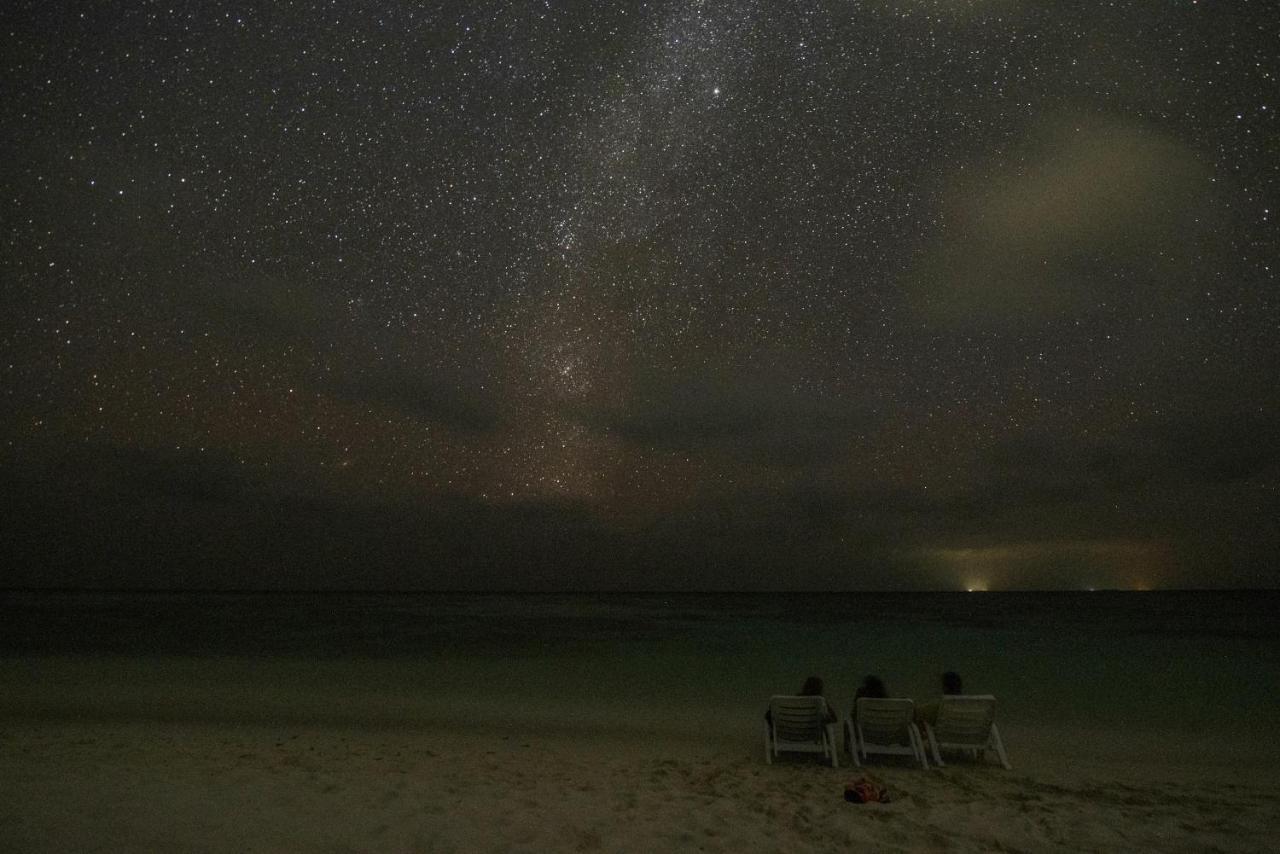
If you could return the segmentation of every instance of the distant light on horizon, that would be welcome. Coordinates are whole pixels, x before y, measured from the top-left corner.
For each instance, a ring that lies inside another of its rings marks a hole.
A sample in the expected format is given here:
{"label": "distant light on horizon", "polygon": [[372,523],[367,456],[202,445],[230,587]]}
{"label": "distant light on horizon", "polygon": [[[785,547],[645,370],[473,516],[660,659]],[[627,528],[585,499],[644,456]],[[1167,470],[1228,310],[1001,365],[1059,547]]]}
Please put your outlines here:
{"label": "distant light on horizon", "polygon": [[1094,592],[1104,590],[1152,589],[1161,585],[1151,579],[1170,573],[1176,563],[1169,543],[1159,539],[1108,538],[1095,540],[1083,539],[1037,540],[993,543],[986,545],[945,546],[922,549],[918,558],[948,584],[972,592],[1034,588]]}

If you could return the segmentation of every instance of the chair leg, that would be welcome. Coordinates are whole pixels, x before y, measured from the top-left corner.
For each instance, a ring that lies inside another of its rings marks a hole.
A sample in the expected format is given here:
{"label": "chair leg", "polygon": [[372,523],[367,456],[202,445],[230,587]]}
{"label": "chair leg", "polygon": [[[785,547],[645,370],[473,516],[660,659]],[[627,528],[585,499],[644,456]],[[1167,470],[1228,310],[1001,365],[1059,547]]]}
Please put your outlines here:
{"label": "chair leg", "polygon": [[857,744],[853,729],[849,721],[844,722],[844,734],[846,751],[849,756],[854,767],[861,767],[858,755]]}
{"label": "chair leg", "polygon": [[992,724],[991,731],[991,741],[1003,767],[1007,770],[1013,770],[1009,761],[1000,735],[998,729],[995,724]]}
{"label": "chair leg", "polygon": [[772,754],[770,742],[770,735],[771,735],[769,726],[766,722],[764,733],[764,744],[766,764],[772,764]]}
{"label": "chair leg", "polygon": [[827,724],[824,728],[824,736],[828,752],[831,762],[833,768],[838,768],[838,748],[835,733],[835,728],[834,724]]}
{"label": "chair leg", "polygon": [[931,725],[926,720],[925,727],[929,742],[932,748],[934,762],[936,766],[941,767],[945,765],[941,757],[939,748],[936,736]]}
{"label": "chair leg", "polygon": [[921,765],[923,770],[927,770],[929,766],[919,728],[912,722],[908,727],[909,738],[916,759]]}

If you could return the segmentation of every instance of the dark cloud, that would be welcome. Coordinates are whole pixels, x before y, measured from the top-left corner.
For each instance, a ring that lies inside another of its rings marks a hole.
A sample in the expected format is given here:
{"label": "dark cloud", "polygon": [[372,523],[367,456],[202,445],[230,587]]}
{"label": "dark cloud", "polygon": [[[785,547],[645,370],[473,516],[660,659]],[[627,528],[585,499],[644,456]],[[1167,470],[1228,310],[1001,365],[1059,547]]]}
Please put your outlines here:
{"label": "dark cloud", "polygon": [[1107,442],[1097,442],[1089,453],[1089,470],[1108,483],[1121,487],[1185,484],[1194,487],[1210,487],[1267,476],[1275,478],[1280,460],[1280,421],[1255,413],[1217,412],[1146,424],[1128,434]]}
{"label": "dark cloud", "polygon": [[87,505],[99,500],[117,503],[139,501],[209,503],[238,503],[269,492],[269,484],[252,468],[238,462],[224,451],[174,447],[144,448],[140,446],[99,442],[83,442],[60,447],[48,447],[16,461],[4,469],[12,484],[22,484],[22,492],[51,496],[70,503],[83,500]]}
{"label": "dark cloud", "polygon": [[[191,283],[188,293],[196,327],[206,323],[227,331],[222,335],[254,349],[275,351],[290,347],[300,348],[311,358],[323,358],[337,347],[340,357],[328,359],[323,372],[311,369],[301,373],[297,383],[363,408],[371,406],[399,415],[435,422],[463,432],[485,432],[497,428],[501,416],[491,380],[473,366],[459,366],[453,358],[447,368],[438,360],[419,355],[423,349],[407,335],[368,330],[351,318],[351,312],[330,293],[312,284],[294,284],[278,276],[255,275],[227,281]],[[378,356],[379,348],[394,352],[397,357],[389,359]]]}
{"label": "dark cloud", "polygon": [[[951,532],[961,532],[965,527],[1006,539],[1051,536],[1055,528],[1060,535],[1089,539],[1131,532],[1189,539],[1217,536],[1213,529],[1195,530],[1197,512],[1202,522],[1234,512],[1220,494],[1235,490],[1238,498],[1262,499],[1280,512],[1280,501],[1265,498],[1280,471],[1280,426],[1275,421],[1245,414],[1234,418],[1194,415],[1146,423],[1100,436],[1029,434],[992,444],[979,454],[970,481],[935,510]],[[1254,515],[1258,510],[1240,506],[1234,511]]]}
{"label": "dark cloud", "polygon": [[1240,413],[1233,416],[1222,414],[1192,414],[1155,420],[1101,435],[1028,434],[993,444],[981,452],[968,495],[973,512],[988,515],[1015,508],[1032,508],[1049,514],[1071,503],[1105,509],[1119,500],[1127,504],[1137,501],[1147,504],[1176,495],[1191,497],[1249,480],[1264,485],[1280,474],[1280,422],[1254,414]]}
{"label": "dark cloud", "polygon": [[340,369],[327,382],[327,387],[333,394],[353,402],[388,409],[399,414],[434,421],[464,432],[478,433],[492,431],[500,425],[500,414],[496,398],[481,376],[460,370],[449,373],[428,368],[414,370],[407,367],[377,367],[360,372],[347,368]]}
{"label": "dark cloud", "polygon": [[830,460],[873,427],[875,419],[862,404],[830,399],[810,389],[802,389],[775,374],[721,373],[665,378],[648,377],[638,382],[624,407],[583,413],[585,422],[624,441],[652,449],[718,455],[758,465],[789,468],[819,465]]}

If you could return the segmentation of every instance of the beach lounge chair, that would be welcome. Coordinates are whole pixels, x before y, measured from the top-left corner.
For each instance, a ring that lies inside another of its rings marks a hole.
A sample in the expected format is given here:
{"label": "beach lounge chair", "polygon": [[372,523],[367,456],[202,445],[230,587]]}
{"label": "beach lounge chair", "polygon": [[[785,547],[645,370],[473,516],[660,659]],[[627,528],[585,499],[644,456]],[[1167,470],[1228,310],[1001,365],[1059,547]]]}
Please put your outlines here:
{"label": "beach lounge chair", "polygon": [[922,737],[914,721],[915,707],[913,700],[902,698],[862,698],[857,699],[855,713],[845,720],[845,744],[856,766],[870,754],[905,755],[913,757],[924,768],[929,768]]}
{"label": "beach lounge chair", "polygon": [[766,762],[771,764],[774,757],[783,752],[821,753],[829,759],[833,767],[838,767],[838,761],[834,724],[827,722],[828,713],[825,698],[818,696],[799,696],[777,695],[771,697],[764,733]]}
{"label": "beach lounge chair", "polygon": [[935,764],[941,767],[944,763],[940,755],[942,750],[964,751],[976,759],[982,759],[987,750],[994,750],[1004,768],[1012,770],[999,732],[994,722],[996,699],[990,695],[944,695],[939,702],[936,723],[925,723],[926,734],[931,747]]}

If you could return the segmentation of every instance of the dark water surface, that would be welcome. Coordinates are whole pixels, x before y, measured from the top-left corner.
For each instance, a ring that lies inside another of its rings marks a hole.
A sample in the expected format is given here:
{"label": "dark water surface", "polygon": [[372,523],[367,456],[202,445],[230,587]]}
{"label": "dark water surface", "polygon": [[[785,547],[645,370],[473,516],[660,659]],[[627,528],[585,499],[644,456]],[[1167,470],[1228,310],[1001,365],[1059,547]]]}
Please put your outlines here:
{"label": "dark water surface", "polygon": [[727,709],[752,709],[771,693],[789,693],[810,673],[823,675],[836,705],[846,705],[863,674],[880,674],[894,693],[924,699],[937,694],[937,674],[948,668],[963,673],[968,691],[997,693],[1006,718],[1088,724],[1260,730],[1280,709],[1280,595],[1272,591],[1198,592],[701,594],[0,593],[0,673],[28,709],[61,702],[87,707],[103,696],[120,704],[137,683],[155,703],[186,696],[193,705],[214,684],[219,703],[271,701],[278,707],[402,708],[410,716],[423,697],[457,707],[552,708],[557,702],[616,709],[683,709],[707,719]]}
{"label": "dark water surface", "polygon": [[1169,638],[1184,642],[1244,641],[1273,646],[1280,641],[1280,591],[913,593],[822,593],[746,594],[702,593],[603,594],[76,592],[20,592],[0,592],[0,655],[60,654],[135,654],[335,657],[433,656],[465,649],[520,654],[606,641],[702,638],[708,643],[778,631],[872,630],[886,623],[907,627],[1033,634],[1068,633],[1083,642],[1127,643],[1139,638]]}

